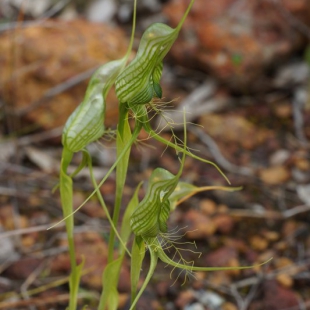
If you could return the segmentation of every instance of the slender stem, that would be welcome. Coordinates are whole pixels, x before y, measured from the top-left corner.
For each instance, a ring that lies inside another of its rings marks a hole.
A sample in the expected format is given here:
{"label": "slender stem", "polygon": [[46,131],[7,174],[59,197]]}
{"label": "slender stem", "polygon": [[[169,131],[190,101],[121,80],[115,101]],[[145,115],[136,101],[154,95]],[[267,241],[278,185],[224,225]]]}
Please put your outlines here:
{"label": "slender stem", "polygon": [[191,9],[193,5],[195,0],[191,0],[190,4],[188,6],[177,27],[176,28],[177,31],[181,31],[180,30],[184,23],[187,17],[187,16]]}
{"label": "slender stem", "polygon": [[126,121],[126,120],[128,116],[128,110],[125,104],[119,104],[119,119],[117,127],[118,134],[119,134],[121,138],[123,138],[124,132],[124,128]]}
{"label": "slender stem", "polygon": [[182,152],[191,157],[200,161],[211,165],[215,167],[228,183],[229,184],[231,184],[228,178],[214,162],[204,159],[194,154],[167,140],[163,138],[154,131],[151,127],[148,121],[144,121],[146,122],[143,122],[143,127],[148,134],[153,138],[162,143],[174,149],[179,152]]}
{"label": "slender stem", "polygon": [[[134,303],[135,299],[136,299],[141,270],[142,270],[142,263],[144,259],[145,253],[145,244],[143,240],[139,241],[137,237],[135,237],[132,248],[131,267],[131,302]],[[134,306],[133,310],[137,308]]]}
{"label": "slender stem", "polygon": [[76,260],[74,240],[74,216],[68,216],[72,211],[73,207],[72,204],[73,198],[73,194],[72,181],[71,177],[67,175],[67,169],[70,162],[73,156],[73,153],[64,148],[62,156],[60,178],[60,190],[63,214],[66,219],[65,222],[68,242],[71,270],[69,285],[70,285],[70,291],[69,310],[75,310],[77,306],[77,297],[79,282],[79,277]]}
{"label": "slender stem", "polygon": [[149,248],[151,262],[150,260],[150,267],[146,277],[139,291],[131,305],[130,309],[128,310],[135,310],[136,305],[139,299],[146,288],[154,273],[155,269],[157,265],[158,259],[158,255],[156,251],[151,248]]}
{"label": "slender stem", "polygon": [[[115,201],[112,220],[115,227],[116,227],[119,219],[120,212],[123,193],[127,172],[130,153],[131,145],[127,151],[122,157],[122,158],[117,165],[116,170],[116,184]],[[117,144],[117,157],[121,156],[120,155],[120,151],[122,147],[126,141],[124,141],[125,137],[130,139],[131,135],[127,117],[128,116],[128,112],[125,113],[120,113],[119,128],[121,128],[122,132],[118,132],[116,144]],[[108,254],[108,263],[113,260],[113,256],[115,239],[115,232],[112,230],[110,233],[109,241]]]}
{"label": "slender stem", "polygon": [[[114,169],[118,164],[118,163],[122,161],[124,156],[126,159],[126,153],[129,152],[132,145],[135,142],[142,127],[141,123],[136,123],[136,126],[132,134],[131,138],[123,148],[112,167],[110,169],[105,177],[96,188],[98,190],[99,187],[103,184],[107,177]],[[115,234],[113,230],[112,230],[110,234],[108,252],[108,262],[110,263],[113,261],[114,247]],[[105,290],[103,290],[100,299],[100,305],[99,309],[102,310],[104,309],[106,305],[106,301],[108,297],[105,292]],[[119,279],[120,271],[121,264],[120,263],[120,267],[114,270],[115,274],[113,276],[118,279]],[[122,261],[125,255],[125,251],[121,249],[121,253],[119,259]],[[113,216],[113,224],[116,228],[117,223],[116,216],[117,215]],[[91,196],[86,199],[88,199],[97,191],[95,190],[91,195]],[[118,139],[120,139],[120,135],[118,133]],[[115,204],[121,204],[115,202]],[[117,201],[119,198],[115,200]]]}
{"label": "slender stem", "polygon": [[145,240],[149,247],[149,249],[150,253],[155,252],[156,252],[157,257],[163,262],[171,266],[192,272],[193,271],[208,271],[229,270],[237,270],[250,269],[256,267],[261,266],[269,262],[273,259],[272,257],[260,264],[248,266],[234,267],[197,267],[190,264],[186,264],[177,262],[170,258],[164,251],[161,244],[160,243],[157,238],[150,238]]}
{"label": "slender stem", "polygon": [[[63,211],[64,218],[71,212],[73,208],[72,204],[72,179],[66,174],[68,166],[71,161],[73,154],[64,147],[62,158],[61,168],[60,183],[60,191]],[[65,222],[66,226],[67,233],[69,246],[71,265],[72,266],[76,265],[75,255],[73,238],[74,222],[73,217],[68,217]]]}
{"label": "slender stem", "polygon": [[83,202],[83,203],[78,206],[75,210],[65,217],[60,221],[53,225],[48,228],[48,230],[53,228],[55,227],[64,221],[69,217],[70,217],[81,209],[97,192],[100,187],[101,187],[111,174],[116,167],[118,163],[126,153],[128,150],[136,140],[140,131],[142,127],[142,123],[138,123],[135,128],[131,138],[129,142],[125,145],[122,151],[119,156],[114,163],[110,168],[104,177],[98,184],[96,188],[93,191]]}
{"label": "slender stem", "polygon": [[128,58],[130,53],[132,49],[134,38],[136,26],[136,14],[137,0],[134,0],[133,15],[132,25],[132,29],[130,41],[125,57],[126,58]]}
{"label": "slender stem", "polygon": [[[127,173],[127,168],[129,157],[131,145],[130,144],[127,151],[117,155],[120,160],[118,162],[116,168],[117,172],[116,173],[116,187],[115,202],[112,221],[115,228],[118,222],[122,197],[123,190],[125,181],[125,177],[120,177],[118,172],[120,166],[125,167]],[[124,142],[119,139],[123,139],[124,129],[124,125],[126,118],[127,112],[124,105],[119,105],[119,120],[118,127],[117,144]],[[131,37],[129,45],[126,53],[125,58],[127,60],[129,56],[132,49],[134,38],[136,26],[136,12],[137,0],[134,0],[133,16]],[[114,259],[114,244],[115,240],[116,232],[115,230],[111,230],[109,238],[108,253],[108,263]]]}
{"label": "slender stem", "polygon": [[[100,203],[103,209],[112,228],[111,232],[112,231],[113,231],[119,240],[122,245],[124,254],[126,251],[128,255],[131,256],[131,254],[127,248],[126,245],[122,239],[115,226],[109,213],[108,209],[102,196],[100,190],[97,190],[97,196]],[[88,165],[92,182],[94,187],[97,188],[98,185],[94,176],[92,165],[91,158],[88,152],[86,151],[87,150],[83,151],[85,155],[83,156],[87,156]]]}

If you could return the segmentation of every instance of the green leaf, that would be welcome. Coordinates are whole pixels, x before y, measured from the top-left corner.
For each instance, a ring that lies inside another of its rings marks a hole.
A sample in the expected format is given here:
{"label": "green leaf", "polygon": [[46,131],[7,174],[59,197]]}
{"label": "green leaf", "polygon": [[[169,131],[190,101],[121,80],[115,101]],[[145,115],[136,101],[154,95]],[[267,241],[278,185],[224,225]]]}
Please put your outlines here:
{"label": "green leaf", "polygon": [[[61,201],[63,212],[64,217],[66,217],[71,214],[71,213],[73,209],[72,203],[73,197],[73,188],[72,181],[71,177],[67,175],[67,169],[73,155],[73,153],[64,148],[62,154],[61,164],[60,177],[60,191]],[[69,237],[73,237],[73,219],[69,217],[66,221],[65,220],[66,224],[67,232]]]}
{"label": "green leaf", "polygon": [[[126,118],[121,121],[123,121],[122,130],[124,132],[120,133],[117,129],[117,138],[116,142],[117,150],[117,157],[119,160],[116,167],[116,187],[115,200],[113,214],[113,222],[115,226],[117,225],[119,218],[120,211],[124,187],[126,179],[129,159],[130,153],[130,149],[129,147],[125,153],[124,151],[129,140],[130,142],[132,138],[131,130],[127,118]],[[109,238],[108,258],[108,262],[112,261],[113,259],[115,232],[111,231]]]}
{"label": "green leaf", "polygon": [[154,273],[155,269],[157,265],[158,260],[158,256],[156,252],[157,251],[150,251],[151,260],[150,263],[150,267],[148,273],[144,282],[138,293],[133,301],[131,306],[129,310],[134,310],[139,299],[146,288]]}
{"label": "green leaf", "polygon": [[77,300],[79,287],[81,275],[82,275],[82,271],[84,266],[84,261],[85,263],[84,257],[82,261],[78,266],[74,266],[72,269],[69,279],[70,293],[70,297],[69,310],[75,310],[77,306]]}
{"label": "green leaf", "polygon": [[118,294],[117,287],[119,276],[119,274],[122,262],[122,258],[121,257],[111,262],[105,267],[103,275],[103,297],[104,298],[100,299],[100,303],[98,309],[106,309],[106,307],[110,310],[117,310],[118,306]]}
{"label": "green leaf", "polygon": [[[131,131],[129,124],[128,119],[124,119],[124,123],[122,136],[117,130],[117,141],[116,139],[117,145],[116,144],[117,149],[117,156],[118,158],[121,154],[127,143],[131,140],[132,136]],[[129,149],[122,155],[122,159],[118,164],[116,170],[117,178],[119,181],[118,186],[119,186],[123,189],[125,182],[127,174],[129,157],[130,155],[130,149]]]}
{"label": "green leaf", "polygon": [[135,299],[137,294],[138,285],[140,277],[141,267],[142,269],[142,264],[145,254],[145,246],[144,242],[140,242],[136,240],[136,238],[135,237],[132,248],[131,269],[131,299],[133,303]]}
{"label": "green leaf", "polygon": [[122,223],[120,235],[122,239],[125,242],[127,242],[132,232],[130,225],[130,219],[132,214],[139,203],[138,194],[140,188],[142,184],[142,181],[137,187],[129,203],[126,208],[122,221]]}

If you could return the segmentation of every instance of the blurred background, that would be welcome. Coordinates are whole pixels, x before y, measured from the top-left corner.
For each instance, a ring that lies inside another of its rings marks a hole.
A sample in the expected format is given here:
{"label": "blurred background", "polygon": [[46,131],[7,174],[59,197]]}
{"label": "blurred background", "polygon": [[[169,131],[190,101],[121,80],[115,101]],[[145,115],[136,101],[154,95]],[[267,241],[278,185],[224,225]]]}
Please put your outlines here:
{"label": "blurred background", "polygon": [[[197,273],[183,285],[185,275],[171,270],[163,264],[159,265],[152,282],[139,302],[138,309],[233,310],[310,310],[310,114],[309,89],[310,43],[310,0],[196,0],[176,43],[165,59],[163,77],[162,117],[154,115],[153,126],[167,139],[172,139],[172,131],[182,139],[182,110],[186,108],[189,134],[188,145],[196,154],[214,162],[224,171],[233,186],[242,186],[242,190],[231,193],[218,191],[201,193],[176,208],[169,220],[169,228],[173,231],[180,230],[181,242],[196,242],[197,246],[184,252],[185,259],[194,261],[201,266],[236,266],[256,264],[273,257],[272,263],[252,270]],[[96,68],[105,62],[123,57],[129,42],[133,4],[132,0],[1,0],[0,5],[0,304],[0,309],[65,309],[68,301],[67,277],[70,267],[63,224],[46,230],[62,218],[59,193],[51,191],[57,183],[61,153],[61,137],[62,127],[73,110],[82,100],[90,77]],[[105,215],[96,200],[92,200],[76,214],[76,241],[78,254],[86,257],[86,268],[93,267],[82,278],[80,306],[89,305],[87,309],[96,309],[101,285],[101,273],[106,262],[108,227]],[[175,152],[152,140],[142,133],[140,137],[143,142],[133,148],[125,191],[124,209],[138,182],[147,179],[154,167],[162,166],[174,173],[180,168]],[[143,32],[152,22],[164,22],[173,27],[177,25],[188,4],[187,0],[138,0],[137,27],[133,58]],[[188,158],[182,178],[198,186],[228,185],[215,168]],[[89,147],[93,159],[96,178],[100,180],[115,159],[115,142],[110,134]],[[74,205],[78,207],[92,190],[88,172],[83,170],[75,180]],[[128,260],[122,271],[119,305],[121,309],[128,309],[130,293],[129,264]],[[118,118],[118,103],[113,90],[108,98],[105,126],[114,131]],[[114,181],[112,176],[101,189],[110,210],[114,201]],[[77,153],[71,170],[80,163],[81,156]],[[199,258],[195,251],[203,253]]]}

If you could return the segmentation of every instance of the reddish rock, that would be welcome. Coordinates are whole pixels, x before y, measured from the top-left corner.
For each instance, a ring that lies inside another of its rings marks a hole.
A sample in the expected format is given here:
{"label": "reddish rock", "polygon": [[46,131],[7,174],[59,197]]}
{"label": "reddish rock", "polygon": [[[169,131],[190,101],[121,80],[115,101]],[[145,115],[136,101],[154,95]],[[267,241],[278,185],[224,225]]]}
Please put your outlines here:
{"label": "reddish rock", "polygon": [[229,267],[232,260],[236,261],[237,257],[237,253],[234,247],[224,246],[214,251],[206,256],[205,260],[206,264],[206,266],[211,267]]}
{"label": "reddish rock", "polygon": [[69,253],[62,253],[56,256],[55,256],[51,263],[51,271],[57,273],[67,273],[71,270],[70,261]]}
{"label": "reddish rock", "polygon": [[[76,256],[80,263],[84,258],[84,265],[83,270],[87,272],[82,277],[81,282],[89,287],[97,289],[101,289],[102,283],[102,274],[107,262],[108,248],[106,242],[102,238],[98,232],[86,232],[84,233],[76,234],[75,236]],[[51,268],[52,272],[59,273],[68,272],[70,269],[70,259],[68,253],[63,253],[54,258],[51,264]],[[126,260],[122,266],[119,287],[120,292],[128,292],[130,289],[130,276]]]}
{"label": "reddish rock", "polygon": [[297,310],[299,307],[299,303],[298,298],[295,292],[290,289],[284,287],[279,284],[276,281],[272,280],[267,282],[264,285],[264,290],[263,309],[266,310],[280,310],[285,309],[292,308],[296,307]]}
{"label": "reddish rock", "polygon": [[216,114],[206,114],[201,116],[199,120],[200,124],[207,124],[206,129],[207,133],[217,140],[222,140],[229,143],[234,144],[238,144],[244,149],[251,150],[264,143],[268,137],[273,134],[270,130],[256,126],[244,117],[237,114],[222,115]]}
{"label": "reddish rock", "polygon": [[184,307],[195,300],[195,295],[193,290],[188,290],[184,291],[181,291],[175,302],[175,305],[180,309],[184,309]]}
{"label": "reddish rock", "polygon": [[276,276],[277,283],[278,282],[281,286],[285,287],[290,288],[292,287],[294,282],[293,278],[289,275],[284,273],[281,273]]}
{"label": "reddish rock", "polygon": [[289,180],[290,176],[290,173],[288,169],[284,166],[276,166],[264,169],[263,169],[259,172],[259,176],[261,180],[265,183],[269,185],[276,185],[281,184]]}
{"label": "reddish rock", "polygon": [[190,209],[184,216],[183,224],[186,226],[186,237],[190,239],[194,239],[194,240],[206,238],[207,237],[213,235],[216,230],[216,227],[213,221],[208,217],[200,212],[196,210],[195,210]]}
{"label": "reddish rock", "polygon": [[253,249],[258,251],[262,251],[266,250],[269,244],[267,239],[258,235],[255,235],[250,238],[250,244]]}
{"label": "reddish rock", "polygon": [[167,296],[167,295],[169,291],[170,285],[171,287],[171,282],[169,281],[160,281],[156,286],[156,292],[158,296],[163,297]]}
{"label": "reddish rock", "polygon": [[[298,28],[293,26],[287,15],[291,16],[291,20],[295,19],[309,24],[310,18],[310,2],[306,0],[289,0],[278,2],[265,0],[261,1],[251,0],[241,2],[237,0],[222,0],[214,1],[196,0],[185,24],[183,31],[172,50],[172,56],[183,65],[193,66],[212,74],[233,88],[241,90],[246,86],[248,91],[270,87],[270,82],[264,73],[266,69],[276,66],[280,61],[284,61],[295,51],[300,49],[305,43],[305,37]],[[165,7],[165,12],[172,26],[176,26],[185,10],[188,1],[174,0]]]}
{"label": "reddish rock", "polygon": [[217,229],[220,233],[226,234],[230,234],[232,231],[234,227],[234,220],[230,215],[226,214],[217,214],[213,219],[214,222]]}
{"label": "reddish rock", "polygon": [[[127,41],[122,31],[104,24],[94,24],[81,20],[75,20],[68,22],[57,20],[50,20],[45,24],[24,28],[19,27],[0,36],[0,62],[1,68],[0,91],[0,98],[8,104],[14,113],[18,113],[26,119],[45,129],[49,129],[63,125],[76,106],[82,101],[87,85],[87,77],[73,87],[60,93],[44,98],[52,88],[64,84],[70,79],[76,76],[111,60],[123,57],[127,48]],[[109,115],[108,125],[112,125],[117,118],[117,103],[115,96],[111,94],[107,107]]]}
{"label": "reddish rock", "polygon": [[131,291],[130,274],[130,270],[129,266],[123,265],[120,272],[120,280],[118,284],[118,288],[119,292],[127,292],[127,293]]}
{"label": "reddish rock", "polygon": [[10,278],[11,279],[27,279],[39,266],[42,261],[42,259],[35,258],[31,257],[25,257],[27,258],[22,258],[19,260],[13,263],[7,268],[5,273],[6,277]]}
{"label": "reddish rock", "polygon": [[216,212],[217,206],[217,205],[213,200],[209,199],[204,199],[199,202],[199,207],[204,214],[208,216],[212,215]]}
{"label": "reddish rock", "polygon": [[[137,307],[135,308],[143,310],[144,309],[150,310],[154,310],[161,309],[161,306],[157,297],[152,290],[146,289],[143,293],[141,297],[139,299],[137,303]],[[128,308],[129,310],[129,307]]]}

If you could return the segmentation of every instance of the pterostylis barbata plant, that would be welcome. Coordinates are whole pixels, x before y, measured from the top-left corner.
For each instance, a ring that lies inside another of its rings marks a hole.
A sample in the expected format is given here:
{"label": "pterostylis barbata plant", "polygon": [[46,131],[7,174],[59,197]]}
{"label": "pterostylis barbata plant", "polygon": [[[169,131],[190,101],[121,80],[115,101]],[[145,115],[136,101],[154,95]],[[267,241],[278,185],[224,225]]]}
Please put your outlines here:
{"label": "pterostylis barbata plant", "polygon": [[[149,180],[147,191],[142,201],[140,202],[131,216],[130,221],[131,228],[135,237],[132,254],[131,262],[132,270],[140,270],[145,248],[146,246],[150,254],[150,265],[148,273],[144,282],[138,294],[134,290],[132,293],[132,302],[130,310],[135,309],[136,304],[146,287],[154,272],[159,259],[174,269],[177,268],[190,273],[194,271],[209,271],[253,268],[253,266],[233,267],[200,267],[194,266],[193,262],[186,261],[182,256],[179,246],[179,242],[174,242],[175,236],[169,240],[167,221],[174,205],[183,200],[188,198],[194,194],[203,190],[219,189],[226,190],[236,190],[239,188],[211,187],[198,188],[190,184],[179,181],[184,166],[185,158],[185,151],[181,161],[179,172],[175,175],[164,169],[160,168],[156,168],[153,172]],[[167,255],[165,249],[174,248],[175,252],[172,259]],[[186,145],[186,124],[184,120],[184,148]],[[132,283],[132,288],[136,288],[138,283]],[[178,255],[178,261],[173,260]],[[135,277],[134,281],[138,281]]]}
{"label": "pterostylis barbata plant", "polygon": [[[64,218],[66,226],[71,266],[71,272],[69,281],[70,291],[70,297],[69,310],[75,310],[77,306],[77,297],[83,262],[78,266],[75,253],[74,236],[73,197],[73,177],[77,175],[79,171],[88,165],[90,172],[92,181],[100,202],[110,221],[112,228],[120,239],[122,244],[124,245],[113,223],[103,199],[97,187],[97,184],[92,172],[91,158],[86,149],[87,145],[102,137],[105,132],[104,120],[106,109],[106,97],[115,80],[125,66],[128,58],[131,52],[134,37],[136,17],[136,2],[135,0],[134,7],[133,25],[131,39],[126,55],[121,59],[112,61],[103,65],[95,72],[90,81],[82,102],[71,115],[65,124],[62,137],[63,150],[62,154],[59,185]],[[83,159],[80,165],[72,175],[68,175],[68,167],[74,154],[81,151],[83,154]]]}
{"label": "pterostylis barbata plant", "polygon": [[[136,0],[134,0],[133,26],[130,43],[126,54],[122,59],[109,62],[98,69],[91,79],[83,101],[72,114],[65,125],[62,138],[63,149],[59,183],[64,219],[66,226],[71,264],[71,273],[69,281],[70,291],[70,297],[69,310],[76,310],[77,304],[78,292],[83,263],[78,265],[76,260],[74,242],[74,213],[80,209],[92,196],[96,195],[106,214],[111,226],[108,249],[108,263],[102,276],[103,288],[100,299],[98,309],[103,310],[116,310],[118,305],[118,293],[117,288],[121,267],[126,254],[132,259],[131,270],[132,304],[130,309],[134,309],[137,302],[154,272],[158,259],[173,267],[188,271],[203,271],[227,269],[232,268],[218,268],[196,267],[181,258],[178,262],[166,255],[163,244],[170,244],[167,235],[169,215],[180,202],[201,191],[214,189],[235,190],[229,187],[208,187],[198,188],[192,185],[180,181],[186,155],[212,165],[227,179],[218,167],[213,163],[195,155],[187,149],[185,115],[184,119],[184,137],[183,146],[164,139],[152,129],[148,115],[148,108],[153,106],[153,99],[162,97],[162,90],[160,83],[163,67],[163,60],[177,38],[184,22],[194,2],[191,0],[181,20],[175,29],[161,23],[156,23],[150,26],[143,34],[135,57],[127,67],[126,66],[132,47],[134,37],[136,17]],[[125,210],[120,231],[118,227],[124,187],[126,179],[131,146],[138,140],[138,135],[143,128],[151,137],[176,150],[177,154],[182,155],[179,172],[175,175],[162,168],[156,168],[149,179],[145,197],[139,202],[138,196],[139,185]],[[116,144],[117,151],[115,161],[98,185],[92,173],[92,162],[86,146],[104,136],[105,130],[104,121],[107,95],[113,84],[119,101],[119,119],[117,127]],[[84,202],[74,212],[72,207],[73,193],[73,179],[85,165],[89,168],[94,190]],[[111,174],[116,169],[116,181],[115,202],[111,217],[99,189]],[[149,251],[151,259],[149,271],[143,285],[137,294],[141,267],[144,259],[145,247]],[[75,152],[82,152],[83,160],[76,170],[70,175],[67,170]],[[126,247],[131,235],[135,235],[131,251]],[[129,124],[129,115],[134,115],[133,130]],[[117,236],[120,243],[116,253],[115,240]]]}

